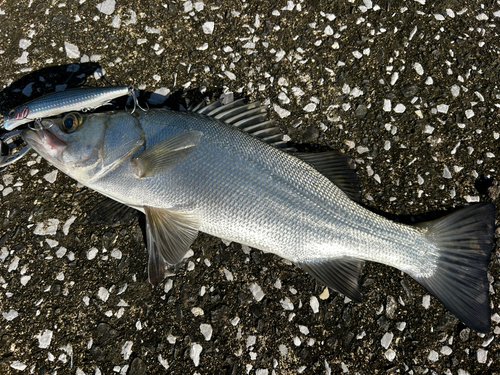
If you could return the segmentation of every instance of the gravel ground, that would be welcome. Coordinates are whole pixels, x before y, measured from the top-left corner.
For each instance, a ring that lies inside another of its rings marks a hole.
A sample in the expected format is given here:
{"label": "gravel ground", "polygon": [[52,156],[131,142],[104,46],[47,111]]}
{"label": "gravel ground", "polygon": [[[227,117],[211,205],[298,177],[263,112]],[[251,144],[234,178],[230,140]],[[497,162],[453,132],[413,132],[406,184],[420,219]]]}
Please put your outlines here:
{"label": "gravel ground", "polygon": [[[225,91],[237,96],[270,101],[271,115],[290,139],[307,149],[340,150],[355,159],[365,205],[396,215],[443,211],[472,202],[489,201],[500,203],[499,146],[500,1],[396,1],[200,1],[53,1],[28,0],[0,4],[0,103],[2,112],[53,90],[77,86],[134,85],[153,106],[168,105],[177,109],[208,96],[213,99]],[[492,331],[484,335],[468,329],[407,275],[383,265],[366,264],[361,281],[364,302],[358,304],[330,291],[299,269],[280,258],[202,234],[192,246],[193,255],[155,289],[147,281],[147,258],[141,227],[142,219],[132,215],[113,222],[91,210],[102,198],[57,171],[32,152],[27,157],[0,172],[0,374],[143,374],[147,373],[204,374],[364,374],[387,373],[428,374],[500,374],[500,263],[498,222],[495,248],[489,270],[492,317]]]}

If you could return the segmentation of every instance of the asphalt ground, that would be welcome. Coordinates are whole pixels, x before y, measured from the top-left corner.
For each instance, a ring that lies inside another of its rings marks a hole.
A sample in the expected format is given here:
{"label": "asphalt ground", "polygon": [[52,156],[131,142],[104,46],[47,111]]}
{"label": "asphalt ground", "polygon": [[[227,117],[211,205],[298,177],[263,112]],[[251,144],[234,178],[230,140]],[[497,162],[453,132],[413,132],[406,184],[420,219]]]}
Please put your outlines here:
{"label": "asphalt ground", "polygon": [[[167,106],[180,110],[207,97],[214,100],[225,91],[250,100],[269,100],[271,116],[301,150],[338,150],[354,158],[363,194],[363,203],[375,210],[420,220],[477,201],[494,201],[499,215],[500,69],[500,2],[496,1],[330,1],[176,1],[35,1],[1,2],[0,7],[0,108],[3,112],[48,92],[79,86],[134,85],[151,106]],[[493,326],[488,334],[479,334],[465,327],[411,278],[387,266],[366,263],[361,280],[363,303],[355,303],[326,288],[296,267],[277,257],[201,234],[192,247],[193,255],[155,289],[147,281],[147,258],[142,231],[143,219],[135,215],[111,217],[95,207],[103,198],[60,173],[32,152],[0,173],[0,374],[148,374],[162,373],[185,374],[343,374],[500,374],[500,263],[498,222],[489,274]]]}

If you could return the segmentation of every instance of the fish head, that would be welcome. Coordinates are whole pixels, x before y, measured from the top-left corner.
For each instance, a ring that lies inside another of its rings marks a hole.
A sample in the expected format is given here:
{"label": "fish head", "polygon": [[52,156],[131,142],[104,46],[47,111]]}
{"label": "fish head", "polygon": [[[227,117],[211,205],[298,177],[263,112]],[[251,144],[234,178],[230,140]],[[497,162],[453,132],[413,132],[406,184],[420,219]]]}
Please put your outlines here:
{"label": "fish head", "polygon": [[83,114],[76,112],[71,112],[60,118],[45,119],[29,129],[23,131],[22,136],[26,143],[39,153],[43,158],[66,174],[84,184],[91,179],[103,174],[117,166],[130,155],[139,149],[143,148],[145,137],[139,121],[132,115],[126,112],[110,112],[94,114]]}

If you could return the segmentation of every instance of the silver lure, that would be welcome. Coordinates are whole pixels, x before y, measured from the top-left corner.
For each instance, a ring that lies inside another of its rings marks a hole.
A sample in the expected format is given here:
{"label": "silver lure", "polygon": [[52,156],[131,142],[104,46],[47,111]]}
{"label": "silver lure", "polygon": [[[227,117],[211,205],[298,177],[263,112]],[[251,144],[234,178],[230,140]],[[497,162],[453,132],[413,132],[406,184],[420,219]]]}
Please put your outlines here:
{"label": "silver lure", "polygon": [[93,88],[79,88],[48,94],[19,106],[0,116],[0,126],[10,131],[23,124],[31,122],[36,120],[54,116],[64,113],[73,111],[90,110],[109,104],[111,100],[127,95],[135,97],[134,88],[130,86],[117,86],[115,87]]}

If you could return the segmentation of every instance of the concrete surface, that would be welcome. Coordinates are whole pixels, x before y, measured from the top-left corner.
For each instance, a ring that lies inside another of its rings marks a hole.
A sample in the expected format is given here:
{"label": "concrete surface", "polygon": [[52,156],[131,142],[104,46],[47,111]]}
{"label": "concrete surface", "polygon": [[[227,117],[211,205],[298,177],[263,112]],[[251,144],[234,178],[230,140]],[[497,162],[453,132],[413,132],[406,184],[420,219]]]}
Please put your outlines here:
{"label": "concrete surface", "polygon": [[[500,1],[403,1],[155,1],[25,0],[0,4],[0,104],[2,112],[53,90],[78,86],[133,85],[155,106],[168,105],[177,108],[209,96],[212,100],[226,90],[244,98],[270,100],[271,114],[294,143],[305,144],[304,149],[338,149],[355,159],[365,205],[393,214],[420,214],[431,211],[443,211],[479,200],[499,203],[500,28]],[[156,289],[147,283],[147,258],[139,220],[133,215],[112,223],[89,214],[102,197],[80,186],[32,153],[0,173],[0,374],[156,374],[299,374],[471,374],[500,373],[499,229],[489,271],[492,314],[492,331],[484,336],[468,329],[407,275],[383,265],[366,264],[361,281],[365,302],[358,304],[327,290],[304,272],[277,257],[201,234],[192,247],[194,254]]]}

